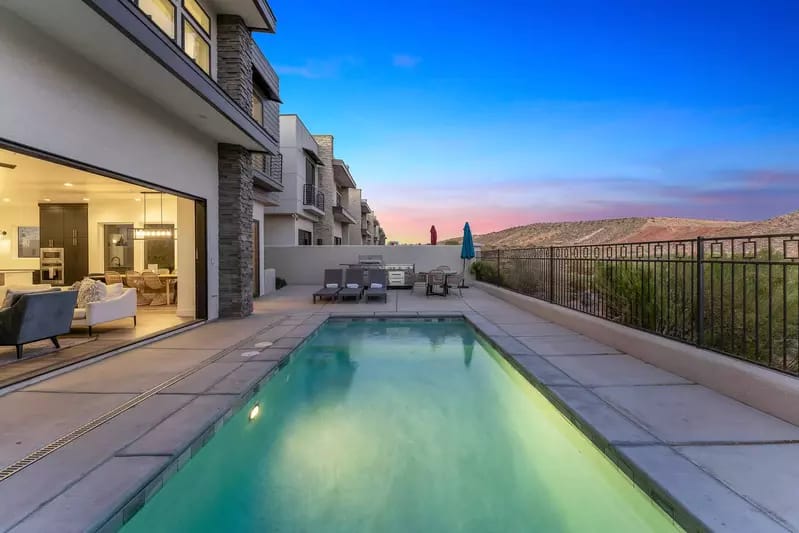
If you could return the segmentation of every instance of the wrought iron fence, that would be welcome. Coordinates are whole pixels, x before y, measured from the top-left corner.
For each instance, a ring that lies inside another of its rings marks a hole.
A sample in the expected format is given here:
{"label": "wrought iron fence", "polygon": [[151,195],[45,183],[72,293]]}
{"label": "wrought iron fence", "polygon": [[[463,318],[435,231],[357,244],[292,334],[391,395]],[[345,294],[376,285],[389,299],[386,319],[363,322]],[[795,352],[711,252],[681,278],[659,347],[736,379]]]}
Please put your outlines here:
{"label": "wrought iron fence", "polygon": [[799,375],[799,234],[768,235],[597,245],[561,246],[514,249],[484,250],[473,268],[477,278],[549,302],[629,326],[734,356],[794,375]]}

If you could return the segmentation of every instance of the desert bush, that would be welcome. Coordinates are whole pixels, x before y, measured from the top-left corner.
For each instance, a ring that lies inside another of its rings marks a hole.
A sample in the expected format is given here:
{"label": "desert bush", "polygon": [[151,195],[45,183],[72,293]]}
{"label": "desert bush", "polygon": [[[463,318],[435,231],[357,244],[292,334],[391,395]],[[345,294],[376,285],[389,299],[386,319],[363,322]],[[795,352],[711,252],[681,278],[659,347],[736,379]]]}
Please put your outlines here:
{"label": "desert bush", "polygon": [[478,281],[484,281],[490,283],[499,283],[499,278],[496,265],[490,262],[482,260],[478,260],[473,262],[470,268],[470,271]]}

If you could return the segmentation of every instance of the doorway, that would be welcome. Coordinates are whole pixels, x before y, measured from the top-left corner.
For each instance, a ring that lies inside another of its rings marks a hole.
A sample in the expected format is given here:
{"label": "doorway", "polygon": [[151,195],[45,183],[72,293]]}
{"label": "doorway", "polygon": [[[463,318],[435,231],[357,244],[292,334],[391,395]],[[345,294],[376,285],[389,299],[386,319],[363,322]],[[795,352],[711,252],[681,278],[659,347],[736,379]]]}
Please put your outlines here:
{"label": "doorway", "polygon": [[253,275],[253,296],[257,298],[261,295],[260,272],[261,268],[260,255],[260,222],[257,220],[252,220],[252,253]]}

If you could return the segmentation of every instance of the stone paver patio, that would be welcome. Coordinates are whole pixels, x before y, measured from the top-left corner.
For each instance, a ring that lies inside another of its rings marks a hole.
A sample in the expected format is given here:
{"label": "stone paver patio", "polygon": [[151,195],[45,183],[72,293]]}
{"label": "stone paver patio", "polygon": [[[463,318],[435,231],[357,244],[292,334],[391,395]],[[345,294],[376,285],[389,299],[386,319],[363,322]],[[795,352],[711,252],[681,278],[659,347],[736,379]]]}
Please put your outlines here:
{"label": "stone paver patio", "polygon": [[462,298],[425,297],[421,292],[391,291],[388,303],[350,304],[311,304],[312,287],[288,286],[271,297],[256,301],[256,313],[244,320],[215,322],[37,383],[0,397],[0,469],[16,462],[36,450],[145,392],[146,399],[0,482],[0,531],[81,531],[100,528],[113,531],[194,454],[232,412],[250,396],[259,382],[269,378],[286,356],[330,316],[462,315],[474,324],[525,375],[632,478],[682,523],[723,531],[799,531],[799,509],[794,500],[799,481],[799,428],[519,309],[475,288],[465,290]]}

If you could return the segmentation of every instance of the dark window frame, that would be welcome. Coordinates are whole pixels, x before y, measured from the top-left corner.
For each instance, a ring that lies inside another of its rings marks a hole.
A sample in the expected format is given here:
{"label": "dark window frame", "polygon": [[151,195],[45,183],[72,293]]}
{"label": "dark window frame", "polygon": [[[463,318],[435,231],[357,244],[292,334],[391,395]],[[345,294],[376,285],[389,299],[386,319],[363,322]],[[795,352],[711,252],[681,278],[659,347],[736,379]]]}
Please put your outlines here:
{"label": "dark window frame", "polygon": [[131,0],[133,4],[137,7],[152,24],[169,39],[174,42],[177,42],[180,18],[177,5],[171,0],[166,0],[166,3],[172,7],[173,19],[173,26],[172,30],[174,35],[170,36],[164,29],[153,20],[151,15],[146,12],[141,8],[139,0]]}
{"label": "dark window frame", "polygon": [[313,237],[312,232],[306,231],[308,230],[298,229],[298,246],[311,246],[313,242]]}
{"label": "dark window frame", "polygon": [[198,0],[194,0],[195,3],[203,13],[208,19],[209,28],[207,31],[203,28],[201,23],[195,18],[189,10],[186,5],[186,0],[181,0],[182,13],[187,14],[190,19],[195,22],[198,27],[200,28],[201,32],[207,36],[210,41],[211,37],[212,19],[206,10],[201,4]]}
{"label": "dark window frame", "polygon": [[[264,114],[266,109],[265,105],[268,100],[264,90],[253,80],[253,92],[252,96],[253,102],[253,108],[251,111],[251,115],[253,118],[259,125],[264,126]],[[261,110],[260,117],[254,117],[254,108],[255,100],[259,101]]]}
{"label": "dark window frame", "polygon": [[[212,37],[211,32],[207,32],[195,18],[191,14],[186,7],[184,0],[165,0],[172,8],[174,21],[173,22],[173,30],[174,36],[170,36],[166,31],[153,21],[151,16],[144,11],[139,4],[141,0],[130,0],[149,21],[162,33],[171,41],[178,45],[182,52],[207,75],[213,79],[212,72],[214,66],[213,61],[213,54]],[[206,71],[194,58],[190,56],[185,47],[185,27],[186,23],[190,26],[208,46],[208,70]],[[202,5],[197,0],[197,4],[203,12],[209,19],[209,25],[212,30],[213,26],[213,19]]]}
{"label": "dark window frame", "polygon": [[[317,166],[315,162],[310,158],[306,157],[306,168],[305,185],[313,185],[315,188],[317,184]],[[314,177],[310,183],[308,180],[309,169]]]}
{"label": "dark window frame", "polygon": [[[183,52],[190,59],[205,73],[210,76],[212,68],[212,47],[209,39],[205,39],[202,31],[198,30],[191,18],[181,15],[181,19],[183,23],[181,30],[181,38],[180,47]],[[185,26],[188,25],[195,30],[201,39],[204,41],[208,48],[208,70],[206,71],[198,61],[189,54],[185,47],[185,37],[186,35]]]}

